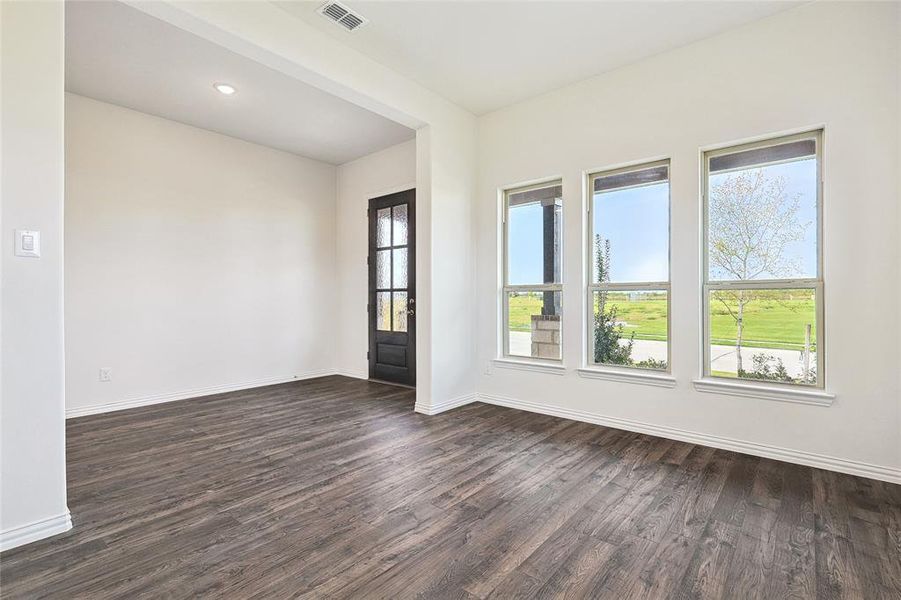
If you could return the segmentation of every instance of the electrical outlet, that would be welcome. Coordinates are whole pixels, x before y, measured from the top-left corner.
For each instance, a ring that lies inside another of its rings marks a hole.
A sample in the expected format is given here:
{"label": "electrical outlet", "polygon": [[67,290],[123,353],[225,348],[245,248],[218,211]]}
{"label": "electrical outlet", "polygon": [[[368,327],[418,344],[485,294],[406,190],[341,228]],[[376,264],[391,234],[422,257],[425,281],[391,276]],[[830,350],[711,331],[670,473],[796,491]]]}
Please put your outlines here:
{"label": "electrical outlet", "polygon": [[484,375],[489,376],[492,374],[491,369],[491,361],[486,361],[485,366]]}
{"label": "electrical outlet", "polygon": [[112,379],[112,372],[111,368],[100,368],[99,373],[99,380],[102,382],[110,382]]}

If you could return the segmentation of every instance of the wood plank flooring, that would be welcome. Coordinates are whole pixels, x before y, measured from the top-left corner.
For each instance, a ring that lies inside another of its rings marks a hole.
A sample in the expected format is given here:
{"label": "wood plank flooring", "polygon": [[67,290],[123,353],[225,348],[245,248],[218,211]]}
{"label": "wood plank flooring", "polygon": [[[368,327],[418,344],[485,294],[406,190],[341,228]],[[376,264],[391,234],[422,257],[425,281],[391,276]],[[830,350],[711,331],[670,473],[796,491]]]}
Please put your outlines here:
{"label": "wood plank flooring", "polygon": [[460,598],[901,598],[901,486],[478,403],[432,417],[414,414],[412,390],[335,376],[76,419],[68,422],[69,505],[76,526],[72,531],[0,555],[2,598]]}

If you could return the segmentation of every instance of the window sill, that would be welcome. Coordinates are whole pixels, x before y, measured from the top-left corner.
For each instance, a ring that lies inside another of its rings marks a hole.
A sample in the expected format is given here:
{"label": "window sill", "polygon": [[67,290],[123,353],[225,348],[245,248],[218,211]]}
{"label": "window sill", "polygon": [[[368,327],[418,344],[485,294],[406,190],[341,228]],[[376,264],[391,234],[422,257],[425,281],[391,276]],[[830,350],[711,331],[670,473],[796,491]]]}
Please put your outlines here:
{"label": "window sill", "polygon": [[577,369],[579,376],[584,378],[605,380],[645,385],[668,388],[674,388],[676,385],[676,379],[670,375],[663,373],[655,373],[636,370],[632,371],[585,367]]}
{"label": "window sill", "polygon": [[822,406],[831,406],[836,396],[818,389],[793,389],[793,388],[721,381],[710,378],[704,378],[693,381],[695,389],[700,392],[721,394],[803,404]]}
{"label": "window sill", "polygon": [[504,358],[502,359],[495,359],[491,362],[498,368],[530,371],[560,375],[565,375],[566,369],[562,364],[524,360],[519,360]]}

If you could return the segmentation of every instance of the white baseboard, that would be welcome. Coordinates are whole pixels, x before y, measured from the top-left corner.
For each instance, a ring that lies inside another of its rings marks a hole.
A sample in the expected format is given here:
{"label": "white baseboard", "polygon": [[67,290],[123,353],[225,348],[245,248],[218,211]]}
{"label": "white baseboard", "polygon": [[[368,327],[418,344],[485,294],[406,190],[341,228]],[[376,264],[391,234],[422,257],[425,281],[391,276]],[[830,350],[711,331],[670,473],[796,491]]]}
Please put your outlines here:
{"label": "white baseboard", "polygon": [[418,399],[414,408],[415,412],[427,415],[434,415],[468,404],[478,401],[477,394],[472,393],[441,402],[428,404],[422,403]]}
{"label": "white baseboard", "polygon": [[490,394],[478,394],[478,401],[490,404],[512,408],[630,431],[742,453],[792,463],[894,483],[901,484],[901,468],[876,465],[838,458],[809,452],[750,442],[625,419],[610,417],[588,412],[557,407]]}
{"label": "white baseboard", "polygon": [[365,380],[369,378],[368,372],[362,371],[358,371],[342,369],[335,369],[332,373],[336,375],[339,375],[357,379],[361,379]]}
{"label": "white baseboard", "polygon": [[[582,411],[558,407],[496,395],[472,393],[437,403],[416,402],[414,411],[427,415],[435,415],[477,401],[630,431],[763,457],[833,471],[901,484],[901,468],[876,465],[813,453],[707,434]],[[367,380],[367,374],[351,371],[328,369],[289,376],[254,380],[123,400],[111,403],[66,409],[66,417],[70,418],[103,413],[162,403],[331,375],[338,375]],[[1,533],[4,543],[10,531]],[[55,532],[65,531],[68,527]]]}
{"label": "white baseboard", "polygon": [[67,508],[65,513],[6,530],[0,532],[0,551],[4,551],[67,531],[72,528],[71,516]]}
{"label": "white baseboard", "polygon": [[290,382],[337,374],[334,369],[324,369],[286,376],[258,379],[168,393],[151,395],[102,404],[66,409],[66,418],[71,418],[104,413],[210,395]]}

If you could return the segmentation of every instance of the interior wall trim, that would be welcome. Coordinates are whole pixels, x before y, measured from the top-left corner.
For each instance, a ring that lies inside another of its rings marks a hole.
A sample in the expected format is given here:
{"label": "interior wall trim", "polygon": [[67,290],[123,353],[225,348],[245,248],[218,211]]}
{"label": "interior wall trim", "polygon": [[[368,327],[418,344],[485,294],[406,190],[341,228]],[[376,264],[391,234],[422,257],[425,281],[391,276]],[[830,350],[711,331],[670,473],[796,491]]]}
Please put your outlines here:
{"label": "interior wall trim", "polygon": [[67,507],[65,513],[8,529],[0,532],[0,551],[4,551],[67,531],[72,528],[71,516]]}
{"label": "interior wall trim", "polygon": [[605,416],[594,413],[558,407],[491,394],[478,394],[478,401],[491,404],[584,422],[691,443],[812,467],[894,483],[901,484],[901,468],[877,465],[814,453],[695,432],[671,427],[657,425],[626,419]]}
{"label": "interior wall trim", "polygon": [[[901,484],[901,468],[866,463],[831,456],[702,433],[626,419],[517,399],[500,395],[471,393],[434,404],[417,401],[414,410],[424,415],[436,415],[476,401],[584,422],[747,454],[807,466],[899,484]],[[260,379],[128,399],[111,403],[66,409],[66,419],[198,397],[332,375],[342,375],[366,380],[366,375],[343,370],[325,369],[295,375]],[[7,537],[22,528],[0,532],[0,539],[5,545]],[[23,527],[38,527],[37,523]]]}
{"label": "interior wall trim", "polygon": [[367,371],[360,371],[345,369],[337,369],[333,371],[333,374],[358,379],[363,379],[365,380],[369,378]]}
{"label": "interior wall trim", "polygon": [[110,412],[168,402],[193,398],[290,382],[337,374],[334,369],[323,369],[291,375],[242,381],[226,384],[159,394],[129,398],[114,402],[66,409],[66,418],[73,418]]}
{"label": "interior wall trim", "polygon": [[424,403],[418,400],[417,401],[414,408],[415,412],[427,415],[434,415],[468,404],[478,401],[478,395],[474,393],[453,398],[442,402],[431,404]]}

